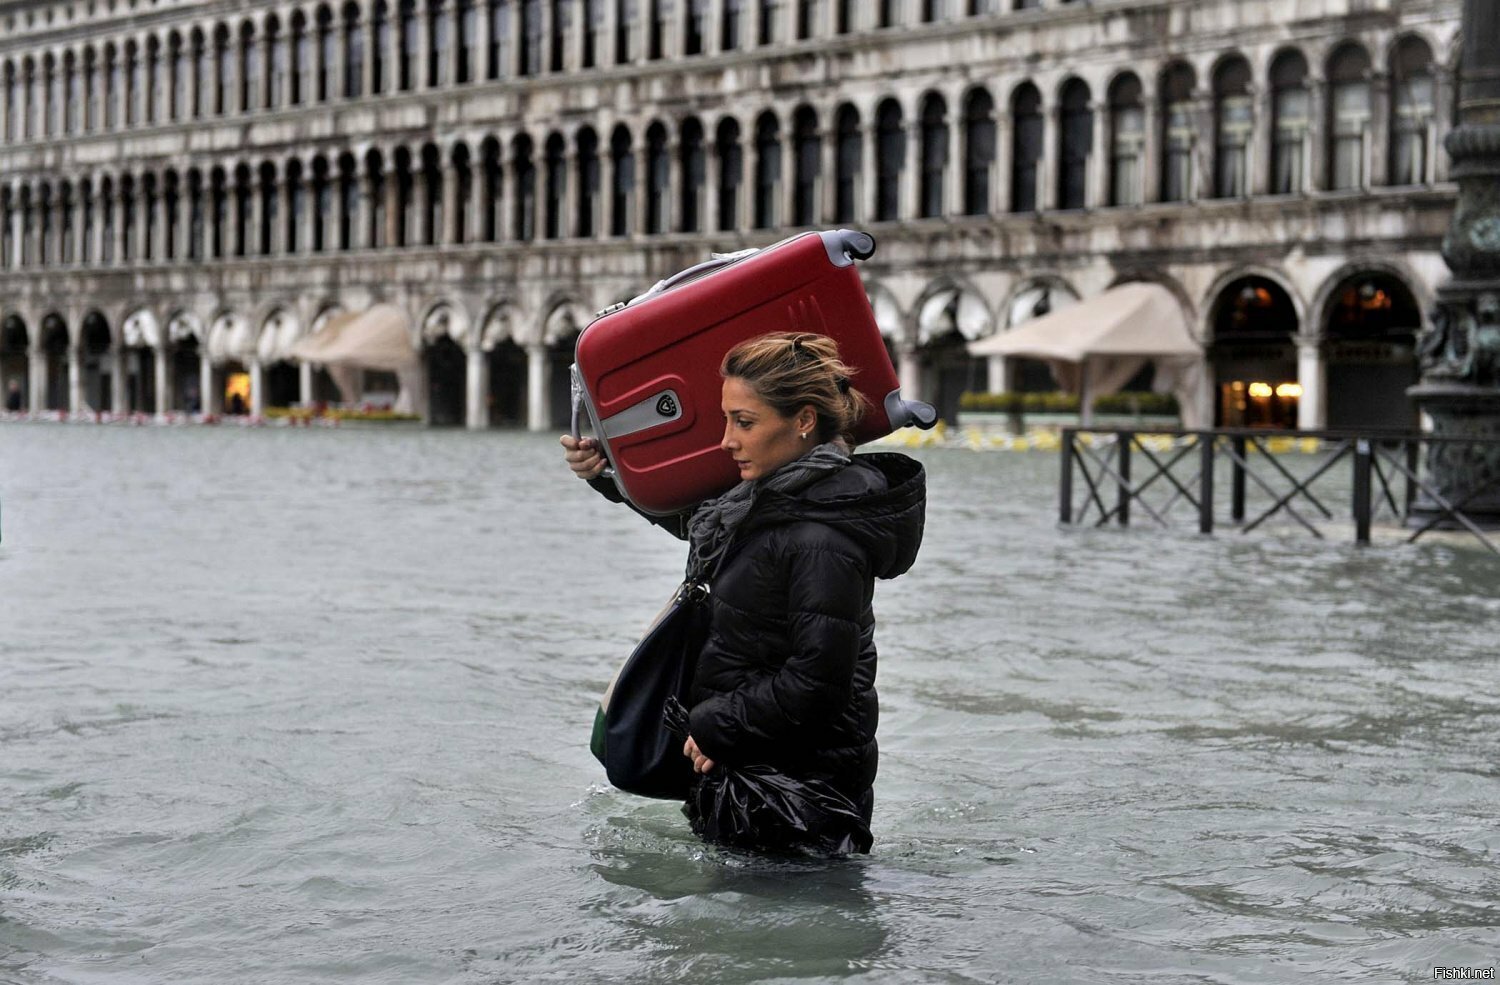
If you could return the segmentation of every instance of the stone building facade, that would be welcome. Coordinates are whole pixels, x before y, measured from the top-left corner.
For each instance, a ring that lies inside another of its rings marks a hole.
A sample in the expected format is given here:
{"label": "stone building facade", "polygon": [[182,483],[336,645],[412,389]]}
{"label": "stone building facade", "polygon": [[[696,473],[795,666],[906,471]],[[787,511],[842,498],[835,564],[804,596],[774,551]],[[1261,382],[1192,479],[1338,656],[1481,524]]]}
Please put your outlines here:
{"label": "stone building facade", "polygon": [[1404,388],[1416,379],[1413,341],[1445,271],[1438,248],[1456,197],[1440,147],[1453,116],[1460,11],[1457,0],[746,0],[0,0],[0,379],[30,411],[223,411],[227,380],[249,378],[247,412],[328,396],[323,375],[286,359],[288,346],[335,315],[388,301],[405,311],[429,372],[423,410],[433,423],[550,428],[562,424],[572,339],[593,313],[714,252],[764,245],[804,228],[855,226],[875,234],[880,250],[862,270],[906,389],[951,413],[962,390],[1050,387],[1036,365],[969,359],[962,344],[1127,280],[1151,279],[1170,287],[1205,348],[1221,423],[1410,424]]}

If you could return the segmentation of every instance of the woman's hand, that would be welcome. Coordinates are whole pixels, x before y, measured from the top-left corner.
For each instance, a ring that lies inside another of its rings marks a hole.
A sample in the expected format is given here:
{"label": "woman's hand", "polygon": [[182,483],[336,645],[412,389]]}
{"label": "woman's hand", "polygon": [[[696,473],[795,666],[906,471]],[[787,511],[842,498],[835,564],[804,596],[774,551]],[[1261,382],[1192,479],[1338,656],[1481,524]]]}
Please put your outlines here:
{"label": "woman's hand", "polygon": [[692,760],[695,772],[702,774],[707,774],[714,768],[715,763],[701,752],[694,739],[690,736],[686,741],[683,749],[684,755]]}
{"label": "woman's hand", "polygon": [[581,479],[590,480],[599,476],[607,464],[594,438],[575,438],[567,433],[560,437],[560,442],[565,449],[565,458],[571,470]]}

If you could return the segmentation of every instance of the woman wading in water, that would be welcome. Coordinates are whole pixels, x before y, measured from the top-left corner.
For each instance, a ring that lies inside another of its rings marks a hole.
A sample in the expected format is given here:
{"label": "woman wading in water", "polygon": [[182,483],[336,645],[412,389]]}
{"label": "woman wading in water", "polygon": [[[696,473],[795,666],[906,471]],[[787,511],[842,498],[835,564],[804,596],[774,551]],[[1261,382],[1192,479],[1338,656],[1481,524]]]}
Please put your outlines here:
{"label": "woman wading in water", "polygon": [[[833,339],[805,333],[772,333],[748,341],[732,349],[721,363],[724,434],[720,447],[737,463],[741,482],[723,495],[676,516],[651,519],[690,543],[689,571],[711,571],[709,629],[691,687],[688,738],[682,751],[699,774],[710,774],[718,764],[770,767],[794,778],[825,781],[851,800],[869,824],[877,764],[876,654],[872,600],[875,578],[894,578],[910,569],[922,540],[926,476],[917,461],[893,452],[852,456],[848,436],[865,408]],[[606,464],[593,440],[562,436],[569,467],[608,498],[623,501],[612,483],[600,475]]]}

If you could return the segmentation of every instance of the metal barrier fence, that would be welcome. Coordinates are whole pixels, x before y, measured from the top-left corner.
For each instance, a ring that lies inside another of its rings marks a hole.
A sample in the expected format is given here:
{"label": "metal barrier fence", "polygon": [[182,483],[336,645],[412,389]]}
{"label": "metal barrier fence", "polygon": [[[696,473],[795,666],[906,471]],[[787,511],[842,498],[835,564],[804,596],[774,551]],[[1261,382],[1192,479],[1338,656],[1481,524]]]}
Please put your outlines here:
{"label": "metal barrier fence", "polygon": [[[1478,479],[1469,489],[1441,488],[1422,464],[1425,450],[1500,451],[1500,439],[1451,438],[1411,432],[1363,433],[1235,429],[1147,431],[1110,428],[1071,428],[1062,430],[1059,510],[1061,523],[1129,526],[1135,507],[1164,528],[1180,503],[1193,509],[1200,533],[1212,533],[1222,518],[1216,501],[1222,472],[1228,471],[1228,522],[1247,534],[1274,517],[1286,517],[1322,540],[1326,535],[1317,523],[1335,521],[1340,514],[1328,505],[1347,495],[1356,543],[1369,544],[1372,522],[1385,515],[1410,530],[1409,543],[1436,529],[1464,529],[1497,555],[1500,547],[1475,517],[1464,511],[1481,502],[1488,521],[1500,474]],[[1300,470],[1284,460],[1291,451],[1302,451]],[[1347,486],[1338,481],[1343,463],[1348,461]]]}

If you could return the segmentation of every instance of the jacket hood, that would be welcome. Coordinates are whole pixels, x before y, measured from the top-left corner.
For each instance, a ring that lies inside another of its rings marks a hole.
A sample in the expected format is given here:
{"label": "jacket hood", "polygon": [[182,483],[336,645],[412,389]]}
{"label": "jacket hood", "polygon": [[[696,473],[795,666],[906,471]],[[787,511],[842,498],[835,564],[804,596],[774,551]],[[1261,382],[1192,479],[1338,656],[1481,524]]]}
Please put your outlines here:
{"label": "jacket hood", "polygon": [[921,543],[925,521],[925,473],[921,464],[900,453],[871,453],[852,456],[851,464],[795,493],[765,492],[747,526],[755,528],[806,520],[824,524],[852,538],[866,551],[877,577],[888,580],[904,573],[913,565]]}

